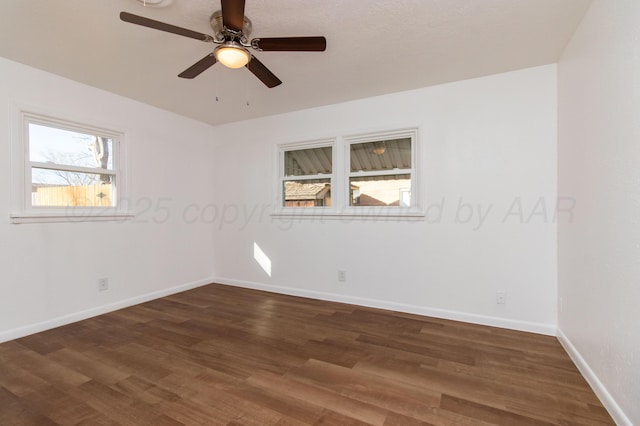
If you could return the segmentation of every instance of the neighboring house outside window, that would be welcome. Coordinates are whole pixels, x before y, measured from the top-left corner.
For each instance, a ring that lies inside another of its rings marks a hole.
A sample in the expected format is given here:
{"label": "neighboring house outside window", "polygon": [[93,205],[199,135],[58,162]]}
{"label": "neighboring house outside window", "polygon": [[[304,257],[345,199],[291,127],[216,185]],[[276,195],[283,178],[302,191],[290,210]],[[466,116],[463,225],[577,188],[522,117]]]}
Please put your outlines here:
{"label": "neighboring house outside window", "polygon": [[331,205],[331,193],[330,184],[326,183],[304,183],[292,181],[286,181],[284,188],[285,199],[284,206],[287,207],[322,207]]}

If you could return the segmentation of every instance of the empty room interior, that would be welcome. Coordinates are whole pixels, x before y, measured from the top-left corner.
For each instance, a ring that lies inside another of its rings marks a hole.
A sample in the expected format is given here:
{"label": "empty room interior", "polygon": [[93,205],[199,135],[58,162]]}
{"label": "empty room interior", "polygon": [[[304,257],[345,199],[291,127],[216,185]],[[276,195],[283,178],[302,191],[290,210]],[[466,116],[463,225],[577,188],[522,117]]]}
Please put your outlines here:
{"label": "empty room interior", "polygon": [[2,0],[0,12],[0,424],[263,425],[480,425],[503,424],[640,425],[640,3],[636,0],[436,0],[307,1],[287,0]]}

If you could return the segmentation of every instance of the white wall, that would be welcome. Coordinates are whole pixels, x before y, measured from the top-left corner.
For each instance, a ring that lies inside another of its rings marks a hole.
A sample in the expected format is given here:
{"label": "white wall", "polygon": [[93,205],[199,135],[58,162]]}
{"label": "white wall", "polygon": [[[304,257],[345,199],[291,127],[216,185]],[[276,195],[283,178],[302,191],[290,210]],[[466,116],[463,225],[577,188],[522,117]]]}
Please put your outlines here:
{"label": "white wall", "polygon": [[[0,58],[0,271],[0,342],[87,316],[210,281],[212,249],[212,228],[204,223],[188,224],[181,218],[186,206],[192,203],[211,204],[212,189],[211,144],[213,129],[206,125]],[[16,104],[28,105],[57,116],[127,132],[131,166],[131,200],[139,214],[135,221],[86,223],[10,224],[10,131],[12,110]],[[97,277],[110,278],[110,290],[97,292]],[[159,204],[170,208],[167,221],[165,212],[156,209]]]}
{"label": "white wall", "polygon": [[[227,125],[216,128],[218,139],[214,161],[216,210],[205,218],[217,229],[213,260],[215,278],[222,282],[320,298],[350,302],[554,334],[556,321],[556,227],[553,216],[556,199],[557,100],[555,64],[541,67]],[[276,144],[415,126],[419,126],[421,159],[420,194],[424,207],[432,207],[430,220],[415,222],[346,220],[306,220],[291,222],[269,217],[274,197]],[[272,277],[268,276],[252,257],[255,241],[272,261]],[[496,291],[507,291],[507,305],[496,305]],[[347,270],[347,283],[337,283],[337,269]],[[471,204],[475,210],[470,219],[467,208],[458,204]],[[438,204],[443,206],[440,220],[436,213]],[[481,225],[478,209],[486,216]]]}
{"label": "white wall", "polygon": [[559,194],[574,196],[577,202],[573,220],[559,223],[559,296],[562,301],[562,310],[559,315],[559,336],[587,378],[620,424],[640,424],[640,287],[640,25],[640,3],[636,0],[595,0],[559,62]]}

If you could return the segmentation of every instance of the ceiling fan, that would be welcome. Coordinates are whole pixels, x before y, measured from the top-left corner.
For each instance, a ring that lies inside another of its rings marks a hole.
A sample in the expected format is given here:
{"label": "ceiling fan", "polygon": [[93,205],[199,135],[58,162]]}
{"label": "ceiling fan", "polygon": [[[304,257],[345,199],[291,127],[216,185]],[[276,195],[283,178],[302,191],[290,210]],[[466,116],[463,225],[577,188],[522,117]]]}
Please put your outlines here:
{"label": "ceiling fan", "polygon": [[215,35],[213,36],[172,25],[126,12],[120,12],[120,19],[127,22],[219,45],[212,52],[181,73],[178,77],[192,79],[218,62],[230,68],[237,68],[246,67],[270,89],[282,83],[268,68],[249,52],[248,48],[260,51],[324,51],[326,47],[326,38],[321,36],[307,37],[292,37],[254,38],[249,41],[249,37],[252,31],[252,24],[249,18],[244,15],[245,0],[221,0],[221,10],[214,12],[210,19],[210,23]]}

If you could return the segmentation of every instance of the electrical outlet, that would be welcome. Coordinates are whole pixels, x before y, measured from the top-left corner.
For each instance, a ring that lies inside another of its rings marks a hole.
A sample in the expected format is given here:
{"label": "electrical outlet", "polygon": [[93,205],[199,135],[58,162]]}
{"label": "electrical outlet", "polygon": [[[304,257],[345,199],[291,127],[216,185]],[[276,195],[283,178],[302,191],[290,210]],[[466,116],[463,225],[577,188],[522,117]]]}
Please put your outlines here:
{"label": "electrical outlet", "polygon": [[108,290],[109,286],[109,282],[108,278],[99,278],[98,281],[98,290],[100,291],[104,291]]}
{"label": "electrical outlet", "polygon": [[338,281],[341,282],[346,282],[346,271],[344,270],[338,270]]}
{"label": "electrical outlet", "polygon": [[496,294],[496,303],[499,304],[506,304],[506,299],[507,293],[503,291],[498,291]]}

